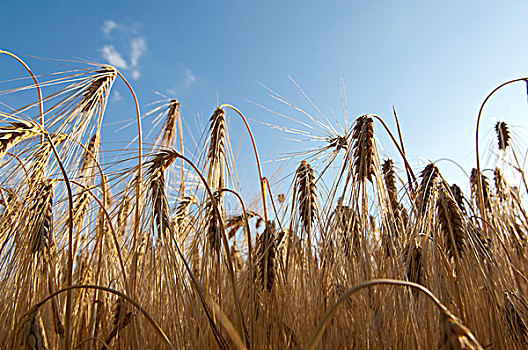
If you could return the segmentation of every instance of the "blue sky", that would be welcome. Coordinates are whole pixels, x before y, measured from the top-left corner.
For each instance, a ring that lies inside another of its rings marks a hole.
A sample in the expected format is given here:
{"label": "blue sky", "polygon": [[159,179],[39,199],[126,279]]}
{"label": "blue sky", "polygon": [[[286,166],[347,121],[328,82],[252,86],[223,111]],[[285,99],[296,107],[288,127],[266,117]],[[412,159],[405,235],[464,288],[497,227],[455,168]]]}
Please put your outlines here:
{"label": "blue sky", "polygon": [[[325,115],[331,115],[330,109],[334,110],[338,120],[344,125],[340,83],[342,77],[346,90],[349,124],[360,114],[371,113],[381,115],[393,128],[392,105],[397,108],[411,164],[419,168],[426,161],[446,157],[461,163],[469,170],[474,164],[474,131],[477,112],[483,99],[494,87],[507,80],[528,75],[528,2],[524,1],[227,1],[4,1],[0,9],[0,47],[25,57],[37,72],[41,68],[47,73],[61,68],[25,55],[68,59],[77,58],[114,64],[130,79],[139,97],[143,112],[148,112],[150,102],[160,99],[153,90],[182,102],[182,113],[190,125],[204,125],[217,104],[225,102],[236,105],[252,119],[282,125],[293,125],[253,104],[249,100],[298,118],[303,117],[286,106],[276,103],[257,82],[261,82],[316,117],[317,112],[303,97],[287,76],[292,76]],[[497,120],[507,120],[522,135],[528,122],[525,86],[520,85],[507,89],[490,102],[483,121],[483,145],[492,142],[493,135],[489,131]],[[263,158],[273,159],[280,151],[314,146],[310,144],[280,141],[289,134],[253,123]],[[107,125],[132,117],[132,103],[123,85],[118,83],[108,109]],[[439,166],[448,179],[460,180],[461,172],[445,161]],[[233,119],[233,144],[250,145]],[[378,126],[383,155],[397,156]],[[133,128],[119,133],[117,137],[125,140],[134,132]],[[0,64],[4,72],[14,66],[4,58]]]}

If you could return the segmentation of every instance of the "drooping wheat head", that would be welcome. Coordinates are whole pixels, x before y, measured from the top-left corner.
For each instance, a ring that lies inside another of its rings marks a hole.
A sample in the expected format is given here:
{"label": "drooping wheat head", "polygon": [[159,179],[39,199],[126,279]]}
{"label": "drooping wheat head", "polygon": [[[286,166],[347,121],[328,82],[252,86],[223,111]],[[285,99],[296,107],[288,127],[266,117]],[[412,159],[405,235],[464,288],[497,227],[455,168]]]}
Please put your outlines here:
{"label": "drooping wheat head", "polygon": [[188,216],[190,208],[192,204],[198,204],[197,198],[194,196],[184,196],[180,201],[176,207],[175,212],[172,219],[176,227],[180,227],[184,221]]}
{"label": "drooping wheat head", "polygon": [[504,295],[504,312],[509,329],[512,336],[517,342],[523,346],[528,346],[528,306],[525,301],[514,293],[510,292],[506,292]]}
{"label": "drooping wheat head", "polygon": [[443,312],[440,318],[440,335],[439,348],[443,350],[479,350],[483,349],[469,329],[461,323],[462,322],[452,315],[450,315]]}
{"label": "drooping wheat head", "polygon": [[234,237],[237,231],[245,225],[245,218],[250,219],[259,215],[255,212],[248,210],[247,210],[245,214],[246,215],[242,214],[234,215],[228,218],[226,224],[226,230],[228,230],[228,238],[230,239]]}
{"label": "drooping wheat head", "polygon": [[19,348],[29,350],[46,350],[42,330],[38,321],[38,317],[37,310],[30,310],[28,315],[26,316],[26,320],[21,328],[19,338]]}
{"label": "drooping wheat head", "polygon": [[6,126],[0,127],[0,156],[3,156],[9,149],[17,144],[22,141],[29,138],[39,135],[41,130],[38,124],[32,121],[16,121],[14,122],[10,122],[11,126]]}
{"label": "drooping wheat head", "polygon": [[[132,322],[132,318],[136,315],[134,312],[129,311],[126,302],[120,298],[113,304],[112,313],[112,319],[113,327],[111,331],[107,336],[105,342],[106,344],[110,344],[114,338],[118,335],[119,331],[124,329]],[[101,346],[101,350],[108,349],[106,345]]]}
{"label": "drooping wheat head", "polygon": [[86,88],[82,93],[82,98],[79,105],[82,112],[89,113],[94,110],[98,103],[105,100],[110,89],[117,75],[116,69],[111,66],[105,66],[100,69],[95,71],[95,75],[91,77]]}
{"label": "drooping wheat head", "polygon": [[333,152],[338,153],[340,150],[345,149],[348,147],[348,140],[346,136],[338,135],[327,139],[329,149],[333,149]]}

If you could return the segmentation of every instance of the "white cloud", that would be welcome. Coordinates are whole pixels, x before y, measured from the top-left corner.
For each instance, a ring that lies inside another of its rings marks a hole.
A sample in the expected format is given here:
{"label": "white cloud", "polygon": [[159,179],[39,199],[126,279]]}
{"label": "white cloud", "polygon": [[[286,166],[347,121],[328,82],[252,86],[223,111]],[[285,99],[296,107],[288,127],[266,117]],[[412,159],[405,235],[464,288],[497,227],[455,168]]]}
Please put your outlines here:
{"label": "white cloud", "polygon": [[112,31],[118,27],[118,25],[115,21],[111,20],[106,20],[103,25],[102,30],[105,34],[109,34]]}
{"label": "white cloud", "polygon": [[[111,41],[100,49],[102,56],[109,64],[121,69],[126,70],[129,75],[136,81],[141,75],[139,61],[142,56],[147,52],[147,40],[143,37],[137,36],[137,31],[128,26],[116,23],[114,20],[109,19],[105,21],[101,29],[107,35],[106,39]],[[126,42],[128,42],[130,51],[127,53],[125,48]],[[115,34],[119,34],[116,38]]]}
{"label": "white cloud", "polygon": [[112,89],[112,96],[111,98],[113,102],[118,102],[122,100],[124,100],[123,99],[122,95],[118,91],[114,89],[113,91]]}
{"label": "white cloud", "polygon": [[109,64],[114,66],[118,68],[122,68],[125,69],[128,67],[127,63],[113,45],[107,45],[103,47],[99,50],[102,52],[102,56],[107,60]]}
{"label": "white cloud", "polygon": [[143,38],[138,38],[133,38],[131,41],[131,52],[130,56],[131,64],[133,67],[137,66],[139,58],[146,52],[147,48],[146,40]]}
{"label": "white cloud", "polygon": [[187,88],[196,83],[197,79],[197,78],[190,69],[186,69],[184,72],[184,79],[185,77],[184,84],[186,88]]}
{"label": "white cloud", "polygon": [[141,75],[140,71],[136,69],[133,69],[131,73],[132,78],[133,80],[137,80]]}

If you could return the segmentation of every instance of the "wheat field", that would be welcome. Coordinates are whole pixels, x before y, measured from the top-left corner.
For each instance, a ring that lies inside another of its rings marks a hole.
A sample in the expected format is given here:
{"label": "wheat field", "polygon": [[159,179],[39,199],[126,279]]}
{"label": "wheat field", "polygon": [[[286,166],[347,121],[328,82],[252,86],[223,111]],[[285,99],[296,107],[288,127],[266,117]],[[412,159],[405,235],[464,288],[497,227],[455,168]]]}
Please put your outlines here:
{"label": "wheat field", "polygon": [[[290,171],[288,193],[277,193],[262,170],[259,152],[267,146],[256,142],[244,112],[229,104],[210,108],[214,111],[201,138],[198,154],[188,154],[179,100],[167,100],[152,111],[160,125],[158,135],[144,133],[137,100],[131,86],[115,67],[97,65],[36,78],[23,60],[4,50],[14,65],[24,64],[28,73],[15,89],[2,89],[0,97],[28,89],[34,96],[31,103],[0,114],[0,348],[5,349],[298,349],[524,349],[528,347],[527,252],[528,226],[526,200],[528,189],[523,169],[524,152],[505,121],[495,125],[496,141],[492,148],[478,149],[480,113],[477,122],[476,167],[468,170],[469,194],[460,190],[468,185],[447,183],[437,165],[431,162],[422,169],[413,169],[408,161],[400,130],[389,130],[383,117],[368,114],[357,117],[350,131],[327,138]],[[125,81],[135,99],[137,135],[128,148],[113,150],[101,142],[104,116],[112,86],[117,79]],[[257,198],[243,196],[230,141],[230,121],[246,127],[255,162],[237,165],[254,169]],[[378,134],[390,136],[394,159],[380,156]],[[485,168],[479,161],[494,155],[495,168]],[[323,174],[333,171],[331,184],[322,185]],[[528,78],[519,78],[498,86],[528,82]]]}

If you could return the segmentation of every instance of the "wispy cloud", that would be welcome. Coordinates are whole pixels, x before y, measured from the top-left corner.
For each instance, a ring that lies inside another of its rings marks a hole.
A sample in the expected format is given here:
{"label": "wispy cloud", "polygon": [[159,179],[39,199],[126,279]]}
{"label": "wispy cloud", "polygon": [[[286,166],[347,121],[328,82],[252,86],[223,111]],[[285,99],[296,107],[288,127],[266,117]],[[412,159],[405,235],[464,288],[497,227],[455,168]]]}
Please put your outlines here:
{"label": "wispy cloud", "polygon": [[108,61],[108,63],[118,68],[126,69],[128,66],[126,61],[125,60],[118,51],[117,51],[113,45],[104,45],[100,50],[102,53],[103,58]]}
{"label": "wispy cloud", "polygon": [[[137,80],[141,75],[139,62],[141,57],[147,52],[147,41],[145,37],[140,36],[136,29],[118,23],[110,19],[105,21],[102,27],[102,31],[106,34],[106,39],[115,44],[115,46],[109,43],[100,48],[103,58],[110,64],[120,69],[127,70],[133,79]],[[114,33],[116,29],[119,29],[119,33]],[[119,38],[117,38],[112,34],[118,34]],[[124,42],[129,44],[127,45],[123,45]],[[126,52],[130,52],[127,56]]]}
{"label": "wispy cloud", "polygon": [[185,88],[189,88],[189,87],[197,82],[197,78],[193,73],[191,69],[186,69],[184,72],[184,82]]}
{"label": "wispy cloud", "polygon": [[136,69],[133,69],[131,73],[132,79],[137,80],[141,75],[140,71]]}
{"label": "wispy cloud", "polygon": [[146,52],[147,48],[146,40],[143,38],[133,38],[131,41],[131,53],[130,57],[131,61],[131,65],[134,67],[137,66],[139,58]]}
{"label": "wispy cloud", "polygon": [[115,29],[118,28],[118,24],[113,20],[108,20],[104,22],[102,29],[103,32],[108,35],[111,32]]}
{"label": "wispy cloud", "polygon": [[165,91],[171,96],[175,96],[192,87],[198,84],[202,84],[203,80],[198,77],[190,68],[187,68],[182,71],[181,77],[176,85],[166,89]]}
{"label": "wispy cloud", "polygon": [[114,102],[118,102],[122,100],[123,100],[123,98],[121,94],[115,89],[112,90],[112,95],[111,100]]}

